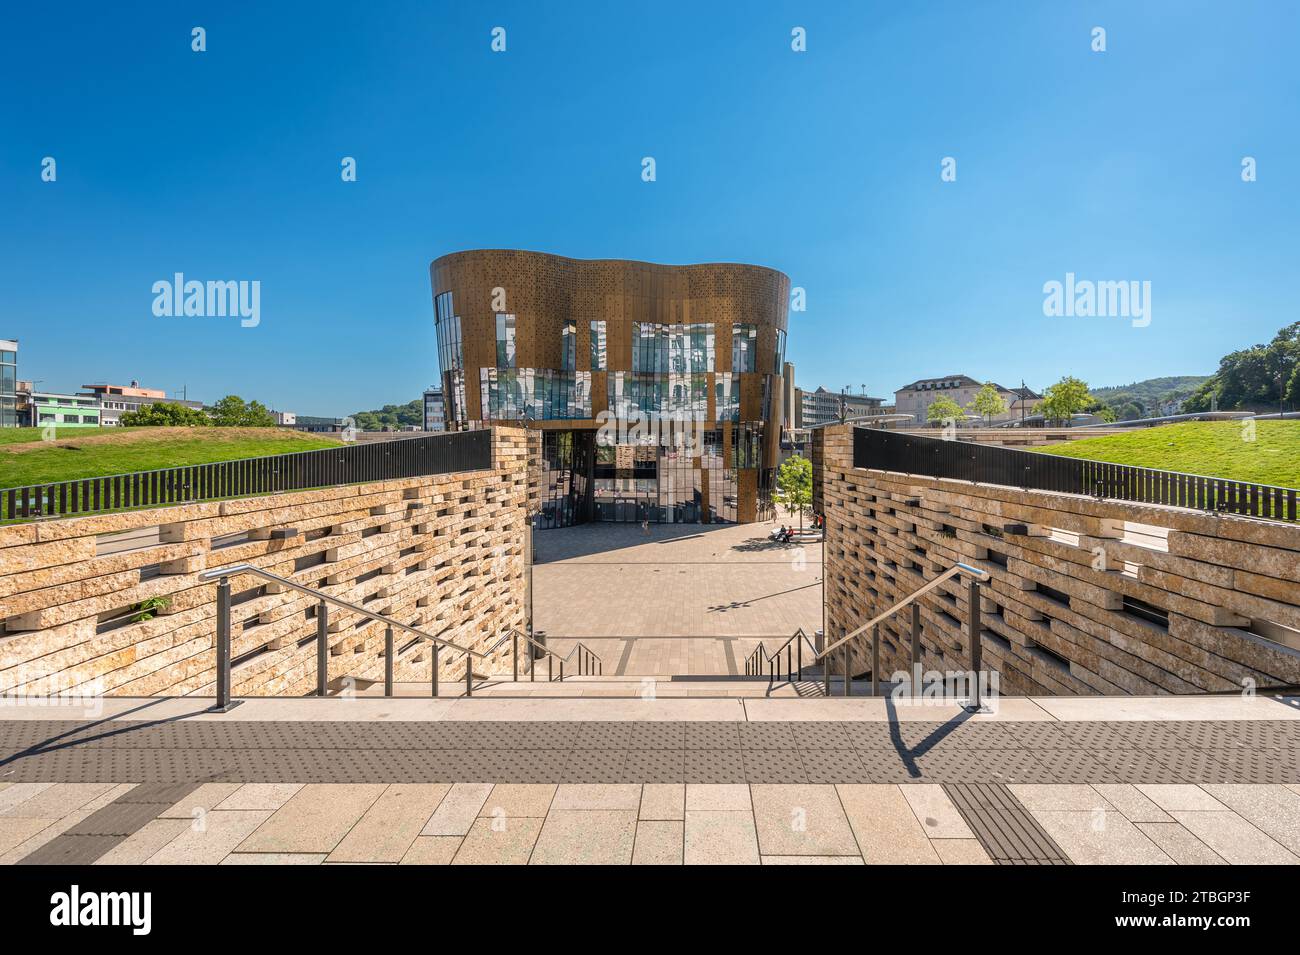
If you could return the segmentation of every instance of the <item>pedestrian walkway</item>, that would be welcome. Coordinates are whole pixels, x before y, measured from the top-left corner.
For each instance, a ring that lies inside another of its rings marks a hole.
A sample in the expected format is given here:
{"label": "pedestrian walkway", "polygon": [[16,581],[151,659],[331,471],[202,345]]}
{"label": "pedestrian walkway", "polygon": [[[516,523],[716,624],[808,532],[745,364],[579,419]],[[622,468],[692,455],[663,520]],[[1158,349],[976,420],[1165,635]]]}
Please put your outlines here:
{"label": "pedestrian walkway", "polygon": [[9,705],[0,715],[0,862],[9,863],[655,863],[1300,863],[1300,711],[1294,698],[1000,699],[996,713],[969,714],[956,707],[892,704],[883,699],[270,699],[248,700],[224,715],[205,712],[209,701],[107,699],[92,717],[35,705]]}
{"label": "pedestrian walkway", "polygon": [[534,625],[556,651],[565,655],[579,639],[602,659],[605,676],[743,675],[745,659],[762,640],[770,647],[802,627],[810,635],[822,626],[822,544],[779,544],[768,538],[774,523],[742,525],[651,525],[648,537],[635,525],[595,524],[538,532],[534,573]]}

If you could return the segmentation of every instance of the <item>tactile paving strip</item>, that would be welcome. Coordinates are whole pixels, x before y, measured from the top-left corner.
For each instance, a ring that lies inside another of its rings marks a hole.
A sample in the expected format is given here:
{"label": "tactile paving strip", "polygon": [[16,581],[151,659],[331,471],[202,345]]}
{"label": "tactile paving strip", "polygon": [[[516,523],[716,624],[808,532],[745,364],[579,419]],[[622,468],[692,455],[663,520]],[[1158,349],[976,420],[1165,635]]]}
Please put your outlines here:
{"label": "tactile paving strip", "polygon": [[23,865],[44,864],[85,865],[91,864],[198,787],[198,783],[178,784],[139,784],[57,836],[19,861]]}
{"label": "tactile paving strip", "polygon": [[620,722],[440,721],[411,722],[99,721],[0,721],[0,770],[7,781],[110,782],[139,779],[158,783],[229,782],[670,782],[783,783],[927,782],[972,785],[982,783],[1300,783],[1300,728],[1289,722],[977,722],[955,721]]}
{"label": "tactile paving strip", "polygon": [[1016,798],[1004,784],[950,784],[943,787],[973,832],[996,864],[1012,864],[1067,865],[1071,862],[1063,851]]}

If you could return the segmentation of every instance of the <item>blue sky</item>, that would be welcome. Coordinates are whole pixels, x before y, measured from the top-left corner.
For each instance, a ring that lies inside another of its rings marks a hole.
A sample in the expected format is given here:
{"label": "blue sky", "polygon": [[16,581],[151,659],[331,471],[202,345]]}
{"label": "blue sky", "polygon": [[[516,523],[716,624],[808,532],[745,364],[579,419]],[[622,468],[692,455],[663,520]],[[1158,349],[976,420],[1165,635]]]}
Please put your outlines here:
{"label": "blue sky", "polygon": [[[521,247],[580,257],[756,262],[783,270],[807,292],[807,312],[792,314],[789,349],[799,384],[887,393],[916,377],[956,373],[1041,387],[1068,373],[1102,386],[1158,375],[1212,372],[1222,353],[1267,338],[1299,316],[1293,283],[1300,249],[1299,5],[1280,2],[1168,2],[660,3],[163,3],[24,5],[6,10],[0,42],[0,335],[21,338],[19,374],[52,389],[130,379],[211,401],[231,391],[301,413],[339,414],[413,398],[438,376],[427,263],[462,247]],[[230,318],[155,318],[151,285],[178,272],[190,278],[260,280],[262,324],[249,330]],[[1070,272],[1087,279],[1151,281],[1153,321],[1043,316],[1043,284]],[[1241,157],[1256,157],[1259,181],[1241,182]],[[207,29],[207,53],[190,51],[191,27]],[[341,157],[357,158],[358,181],[341,182]],[[506,27],[507,52],[490,52],[492,27]],[[807,28],[807,53],[790,50],[792,27]],[[957,181],[940,182],[942,157],[957,159]],[[641,157],[657,159],[657,182],[641,181]],[[1092,27],[1106,28],[1107,52],[1090,50]],[[57,182],[40,181],[44,156],[56,158]]]}

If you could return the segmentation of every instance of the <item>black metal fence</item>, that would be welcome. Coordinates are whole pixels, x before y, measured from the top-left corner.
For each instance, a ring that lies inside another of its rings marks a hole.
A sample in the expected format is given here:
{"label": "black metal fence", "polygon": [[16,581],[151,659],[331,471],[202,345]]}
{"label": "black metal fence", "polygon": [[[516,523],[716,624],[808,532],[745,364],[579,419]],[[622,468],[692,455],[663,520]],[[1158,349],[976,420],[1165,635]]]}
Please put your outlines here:
{"label": "black metal fence", "polygon": [[1297,521],[1297,489],[1287,488],[1075,458],[997,446],[858,428],[854,430],[854,466],[982,483],[1180,507],[1291,522]]}
{"label": "black metal fence", "polygon": [[477,430],[323,449],[4,489],[0,489],[0,521],[69,516],[259,495],[269,493],[491,468],[492,464],[491,430]]}

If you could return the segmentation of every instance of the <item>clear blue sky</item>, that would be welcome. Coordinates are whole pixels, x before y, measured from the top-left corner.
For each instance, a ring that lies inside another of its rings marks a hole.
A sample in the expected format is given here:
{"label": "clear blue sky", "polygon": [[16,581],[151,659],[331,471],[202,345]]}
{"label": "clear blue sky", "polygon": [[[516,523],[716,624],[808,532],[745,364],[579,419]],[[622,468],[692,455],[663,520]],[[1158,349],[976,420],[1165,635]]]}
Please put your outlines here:
{"label": "clear blue sky", "polygon": [[[1219,357],[1300,318],[1294,283],[1300,262],[1300,6],[1289,2],[1012,2],[678,3],[166,3],[10,5],[0,38],[0,335],[21,338],[20,373],[50,389],[129,379],[211,401],[231,391],[301,413],[339,414],[413,398],[438,376],[427,263],[460,248],[505,247],[666,262],[745,261],[777,267],[808,291],[808,311],[792,315],[789,348],[800,386],[861,386],[884,395],[915,377],[955,373],[1041,387],[1068,372],[1099,386],[1159,375],[1212,372]],[[180,270],[190,278],[261,280],[261,326],[245,330],[233,319],[155,318],[150,286]],[[1044,318],[1042,284],[1072,271],[1081,278],[1150,280],[1154,321],[1144,329],[1120,319]],[[357,157],[358,182],[340,181],[340,157]],[[209,52],[190,52],[190,29],[205,26]],[[489,51],[491,28],[507,28],[507,53]],[[790,51],[791,27],[807,28],[808,52]],[[1090,51],[1091,27],[1106,27],[1108,52]],[[942,157],[958,159],[956,183],[939,181]],[[658,182],[641,182],[641,157],[656,157]],[[40,181],[42,157],[57,159],[58,182]],[[1242,183],[1239,163],[1255,156],[1259,181]]]}

